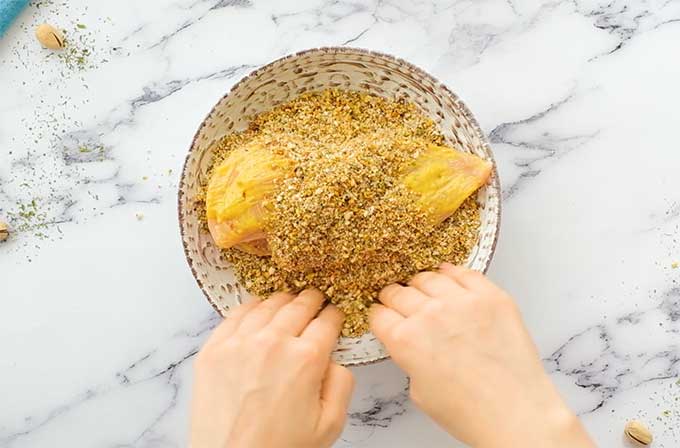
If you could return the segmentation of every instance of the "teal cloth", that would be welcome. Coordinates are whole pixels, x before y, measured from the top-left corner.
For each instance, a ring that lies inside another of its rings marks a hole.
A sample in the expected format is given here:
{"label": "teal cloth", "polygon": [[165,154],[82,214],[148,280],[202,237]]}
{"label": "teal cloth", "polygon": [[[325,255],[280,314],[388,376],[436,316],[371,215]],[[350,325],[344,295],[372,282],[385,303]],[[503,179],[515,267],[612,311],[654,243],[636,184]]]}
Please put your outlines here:
{"label": "teal cloth", "polygon": [[13,21],[28,4],[30,0],[0,0],[0,38],[4,35],[5,31],[9,28]]}

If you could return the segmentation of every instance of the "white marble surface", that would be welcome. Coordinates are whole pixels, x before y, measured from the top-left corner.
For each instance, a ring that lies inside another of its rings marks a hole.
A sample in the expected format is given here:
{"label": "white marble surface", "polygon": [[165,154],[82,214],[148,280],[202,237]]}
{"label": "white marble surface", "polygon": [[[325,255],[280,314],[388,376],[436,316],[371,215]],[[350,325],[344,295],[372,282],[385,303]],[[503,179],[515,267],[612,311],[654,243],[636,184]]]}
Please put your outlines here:
{"label": "white marble surface", "polygon": [[[467,0],[277,1],[250,0],[45,1],[32,5],[0,42],[0,216],[14,227],[11,239],[0,247],[0,447],[185,447],[192,356],[218,319],[200,293],[185,263],[176,222],[176,188],[183,157],[198,124],[220,96],[246,72],[287,53],[315,46],[348,44],[396,54],[429,70],[465,99],[492,140],[504,188],[505,203],[500,242],[490,275],[515,295],[552,376],[601,446],[623,448],[622,429],[627,418],[639,417],[653,428],[657,447],[680,447],[680,274],[671,264],[680,260],[680,111],[680,0]],[[407,380],[391,362],[355,369],[359,384],[347,427],[336,447],[445,447],[456,446],[407,400]],[[82,67],[71,67],[39,47],[32,37],[32,27],[43,20],[68,29],[71,40],[93,48]]]}

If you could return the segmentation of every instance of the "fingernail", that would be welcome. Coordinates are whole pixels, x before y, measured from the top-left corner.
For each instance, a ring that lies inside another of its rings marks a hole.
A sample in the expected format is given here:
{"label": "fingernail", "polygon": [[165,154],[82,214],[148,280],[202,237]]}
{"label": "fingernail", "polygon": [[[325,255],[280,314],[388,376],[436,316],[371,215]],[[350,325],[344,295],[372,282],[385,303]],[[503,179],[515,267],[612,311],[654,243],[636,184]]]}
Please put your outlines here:
{"label": "fingernail", "polygon": [[382,289],[382,292],[387,292],[392,289],[399,288],[400,288],[400,285],[395,283],[393,283],[386,286]]}
{"label": "fingernail", "polygon": [[338,312],[344,314],[337,306],[331,303],[329,303],[324,307],[327,308],[333,312]]}
{"label": "fingernail", "polygon": [[254,302],[261,302],[263,299],[261,297],[253,295],[248,295],[245,299],[241,301],[241,304],[246,304]]}
{"label": "fingernail", "polygon": [[282,299],[291,300],[296,296],[294,295],[289,292],[280,291],[274,293],[269,296],[269,298],[281,297]]}
{"label": "fingernail", "polygon": [[306,294],[310,294],[316,296],[324,297],[323,293],[319,290],[315,288],[307,288],[305,289],[299,293],[299,295]]}
{"label": "fingernail", "polygon": [[325,307],[329,309],[329,311],[341,316],[343,321],[344,321],[346,316],[345,315],[337,306],[331,303],[328,303]]}
{"label": "fingernail", "polygon": [[464,269],[462,266],[458,266],[447,262],[444,262],[440,264],[439,269],[459,270]]}

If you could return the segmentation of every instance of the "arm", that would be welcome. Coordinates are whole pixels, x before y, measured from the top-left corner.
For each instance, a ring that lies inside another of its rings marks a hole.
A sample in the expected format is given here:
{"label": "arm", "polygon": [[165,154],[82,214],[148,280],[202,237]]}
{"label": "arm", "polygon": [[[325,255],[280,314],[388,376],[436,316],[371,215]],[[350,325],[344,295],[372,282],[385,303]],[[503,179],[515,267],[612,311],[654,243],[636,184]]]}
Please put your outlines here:
{"label": "arm", "polygon": [[280,448],[317,448],[330,447],[342,431],[353,386],[353,378],[349,370],[332,362],[330,358],[342,325],[342,313],[333,306],[328,306],[315,318],[324,298],[318,291],[306,290],[296,297],[285,293],[276,294],[266,301],[249,303],[234,309],[213,333],[198,355],[195,365],[195,378],[192,407],[191,446],[195,448],[248,448],[257,447]]}
{"label": "arm", "polygon": [[408,286],[390,285],[381,292],[380,299],[384,305],[374,305],[371,311],[371,329],[384,344],[396,363],[411,376],[411,396],[415,403],[453,436],[476,448],[501,448],[521,446],[541,446],[557,448],[591,448],[595,446],[576,417],[564,403],[543,368],[537,351],[523,323],[516,305],[509,296],[479,273],[444,263],[438,272],[424,272],[416,275]]}

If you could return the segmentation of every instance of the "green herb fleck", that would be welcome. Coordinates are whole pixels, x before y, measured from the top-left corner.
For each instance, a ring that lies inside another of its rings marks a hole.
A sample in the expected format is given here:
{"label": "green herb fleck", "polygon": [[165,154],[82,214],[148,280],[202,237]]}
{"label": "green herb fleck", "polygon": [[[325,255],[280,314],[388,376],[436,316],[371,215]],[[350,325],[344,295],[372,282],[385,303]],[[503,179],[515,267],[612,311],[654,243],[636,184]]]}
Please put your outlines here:
{"label": "green herb fleck", "polygon": [[36,199],[32,199],[29,203],[17,203],[17,210],[14,212],[8,212],[8,216],[12,222],[15,230],[19,232],[34,231],[35,235],[43,239],[48,236],[39,231],[48,227],[49,223],[47,213],[40,210]]}

